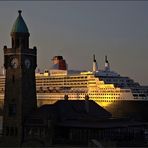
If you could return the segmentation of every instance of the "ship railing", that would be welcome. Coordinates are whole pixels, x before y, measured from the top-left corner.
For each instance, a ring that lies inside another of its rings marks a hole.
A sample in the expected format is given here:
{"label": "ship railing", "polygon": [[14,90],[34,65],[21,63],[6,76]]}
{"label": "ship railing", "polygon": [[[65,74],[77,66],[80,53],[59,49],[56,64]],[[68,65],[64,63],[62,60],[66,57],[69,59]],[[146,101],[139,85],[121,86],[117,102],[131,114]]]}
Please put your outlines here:
{"label": "ship railing", "polygon": [[140,101],[143,100],[148,101],[148,97],[134,97],[134,100]]}
{"label": "ship railing", "polygon": [[86,91],[82,91],[76,92],[72,91],[68,90],[70,91],[58,90],[41,90],[43,91],[37,90],[37,93],[80,93],[78,94],[86,93]]}

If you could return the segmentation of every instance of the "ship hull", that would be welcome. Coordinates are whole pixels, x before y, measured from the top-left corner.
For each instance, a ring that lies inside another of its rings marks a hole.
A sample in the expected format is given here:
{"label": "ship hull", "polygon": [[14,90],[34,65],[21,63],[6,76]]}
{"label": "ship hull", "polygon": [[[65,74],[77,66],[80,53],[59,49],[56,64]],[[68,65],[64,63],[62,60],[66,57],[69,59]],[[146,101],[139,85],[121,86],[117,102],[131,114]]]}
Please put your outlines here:
{"label": "ship hull", "polygon": [[[129,118],[133,119],[138,120],[148,121],[148,101],[141,100],[139,101],[125,100],[127,101],[116,101],[111,103],[111,104],[104,106],[102,107],[108,111],[112,114],[112,117],[123,118]],[[102,106],[102,102],[97,102],[98,104]]]}

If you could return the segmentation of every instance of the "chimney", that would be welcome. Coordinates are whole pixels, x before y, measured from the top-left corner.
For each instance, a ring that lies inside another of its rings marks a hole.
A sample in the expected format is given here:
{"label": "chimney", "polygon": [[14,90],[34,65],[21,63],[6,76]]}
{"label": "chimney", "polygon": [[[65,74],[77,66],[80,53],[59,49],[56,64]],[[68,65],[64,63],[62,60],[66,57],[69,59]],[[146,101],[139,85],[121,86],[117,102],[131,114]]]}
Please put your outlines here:
{"label": "chimney", "polygon": [[89,95],[85,95],[85,109],[86,113],[89,113]]}
{"label": "chimney", "polygon": [[105,71],[110,71],[110,65],[108,61],[107,56],[105,56]]}
{"label": "chimney", "polygon": [[68,100],[68,98],[69,98],[67,94],[64,95],[64,100]]}
{"label": "chimney", "polygon": [[96,73],[94,72],[98,71],[98,66],[97,62],[95,58],[95,55],[93,55],[93,72]]}

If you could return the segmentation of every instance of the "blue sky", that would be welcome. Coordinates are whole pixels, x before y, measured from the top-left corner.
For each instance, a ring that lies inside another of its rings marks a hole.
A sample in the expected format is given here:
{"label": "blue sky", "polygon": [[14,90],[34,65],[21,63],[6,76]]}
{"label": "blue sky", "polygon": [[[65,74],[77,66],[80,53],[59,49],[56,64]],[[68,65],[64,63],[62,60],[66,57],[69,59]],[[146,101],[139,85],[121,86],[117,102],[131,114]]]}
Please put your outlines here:
{"label": "blue sky", "polygon": [[[37,46],[38,50],[38,67],[42,70],[46,68],[49,69],[51,66],[51,60],[54,55],[62,55],[66,60],[69,66],[69,69],[77,69],[92,70],[92,55],[96,53],[96,57],[100,69],[104,69],[104,56],[107,55],[111,65],[111,69],[125,76],[129,76],[142,84],[148,84],[148,65],[147,67],[148,59],[148,2],[144,1],[129,1],[131,2],[123,1],[105,1],[107,2],[97,1],[92,2],[90,1],[85,2],[81,1],[72,2],[63,1],[59,2],[47,1],[42,2],[40,1],[25,1],[21,2],[17,1],[8,2],[0,1],[0,47],[3,49],[4,44],[11,48],[11,43],[10,32],[13,24],[18,15],[18,9],[23,10],[22,15],[30,31],[30,47]],[[3,65],[3,50],[0,51],[0,65]]]}

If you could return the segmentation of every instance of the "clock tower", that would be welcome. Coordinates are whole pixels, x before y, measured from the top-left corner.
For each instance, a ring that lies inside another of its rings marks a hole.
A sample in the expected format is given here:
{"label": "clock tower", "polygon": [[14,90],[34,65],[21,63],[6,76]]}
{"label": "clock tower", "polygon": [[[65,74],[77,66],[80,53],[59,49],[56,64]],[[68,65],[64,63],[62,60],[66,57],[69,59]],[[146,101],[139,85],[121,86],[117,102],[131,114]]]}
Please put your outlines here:
{"label": "clock tower", "polygon": [[3,137],[6,144],[6,145],[11,146],[20,146],[23,141],[23,126],[29,114],[37,108],[36,92],[35,71],[37,64],[36,60],[38,59],[36,57],[37,51],[35,46],[33,49],[29,48],[29,37],[30,35],[26,24],[21,14],[21,9],[17,12],[19,13],[17,18],[14,24],[13,25],[11,32],[11,36],[12,48],[7,48],[7,46],[4,46],[4,66],[6,71],[5,88],[4,108],[3,127]]}

